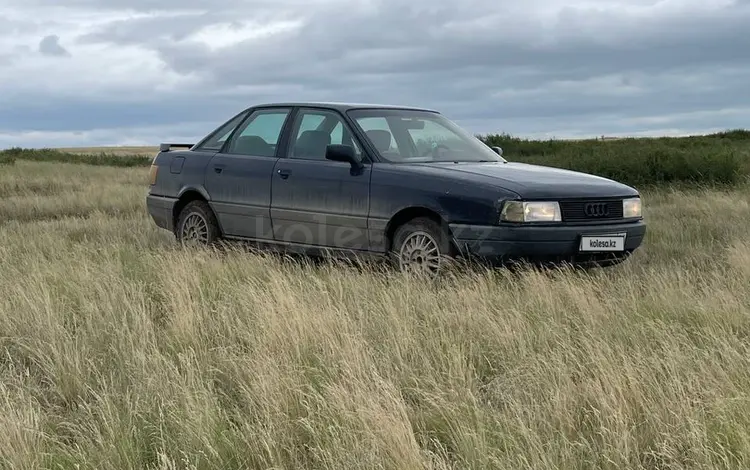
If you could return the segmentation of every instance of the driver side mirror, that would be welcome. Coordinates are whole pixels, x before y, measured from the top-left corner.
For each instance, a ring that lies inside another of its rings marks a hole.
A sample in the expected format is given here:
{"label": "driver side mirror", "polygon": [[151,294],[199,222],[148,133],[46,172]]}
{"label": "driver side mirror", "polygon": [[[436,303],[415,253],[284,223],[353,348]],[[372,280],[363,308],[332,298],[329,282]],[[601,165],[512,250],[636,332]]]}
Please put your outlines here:
{"label": "driver side mirror", "polygon": [[353,146],[341,144],[329,144],[326,148],[325,158],[328,160],[342,162],[347,162],[351,164],[352,168],[358,170],[364,167],[361,161],[357,157]]}
{"label": "driver side mirror", "polygon": [[503,151],[501,147],[497,146],[493,146],[492,149],[496,153],[500,156],[504,155],[503,154]]}

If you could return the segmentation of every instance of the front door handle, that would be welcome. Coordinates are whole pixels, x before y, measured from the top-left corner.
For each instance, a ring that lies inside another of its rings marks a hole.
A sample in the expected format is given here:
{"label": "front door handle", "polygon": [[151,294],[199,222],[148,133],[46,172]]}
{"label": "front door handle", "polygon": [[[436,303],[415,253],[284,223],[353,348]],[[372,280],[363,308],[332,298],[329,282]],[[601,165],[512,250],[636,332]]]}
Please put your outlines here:
{"label": "front door handle", "polygon": [[291,170],[287,169],[278,169],[277,172],[282,179],[287,179],[291,174]]}
{"label": "front door handle", "polygon": [[219,174],[222,173],[224,167],[219,165],[216,165],[212,168],[214,168],[215,173]]}

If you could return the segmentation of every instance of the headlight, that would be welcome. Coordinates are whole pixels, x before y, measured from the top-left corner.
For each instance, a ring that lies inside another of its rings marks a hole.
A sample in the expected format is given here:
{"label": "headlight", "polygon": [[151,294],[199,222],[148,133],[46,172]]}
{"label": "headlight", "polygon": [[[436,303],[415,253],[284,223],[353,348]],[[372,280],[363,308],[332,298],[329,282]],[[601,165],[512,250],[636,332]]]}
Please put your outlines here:
{"label": "headlight", "polygon": [[642,209],[641,198],[637,197],[623,200],[623,218],[635,218],[642,217]]}
{"label": "headlight", "polygon": [[557,222],[561,221],[561,212],[558,202],[520,201],[507,201],[504,205],[501,212],[500,220],[506,222]]}

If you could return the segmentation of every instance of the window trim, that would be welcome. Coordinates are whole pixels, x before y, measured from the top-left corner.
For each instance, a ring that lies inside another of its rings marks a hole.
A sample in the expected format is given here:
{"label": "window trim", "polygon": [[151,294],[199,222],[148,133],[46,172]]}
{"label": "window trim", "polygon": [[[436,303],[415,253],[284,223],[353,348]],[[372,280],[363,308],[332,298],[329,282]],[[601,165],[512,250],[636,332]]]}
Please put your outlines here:
{"label": "window trim", "polygon": [[[390,116],[399,116],[403,113],[412,114],[432,115],[437,120],[443,120],[456,127],[455,131],[459,134],[463,134],[469,140],[472,136],[468,131],[439,112],[430,110],[422,110],[391,108],[364,107],[362,108],[353,108],[346,111],[346,116],[350,119],[357,131],[366,134],[357,119],[372,117],[383,117],[387,119]],[[366,136],[360,137],[365,140],[373,155],[379,162],[398,164],[405,164],[401,161],[394,161],[383,156]],[[507,161],[503,157],[499,156],[485,143],[473,136],[479,142],[482,153],[487,155],[487,158],[491,161],[503,162]],[[405,131],[410,141],[413,141],[408,131]],[[396,138],[395,133],[392,133],[394,138]],[[465,160],[468,162],[475,160]]]}
{"label": "window trim", "polygon": [[359,151],[360,159],[363,164],[371,163],[371,159],[365,146],[362,142],[360,137],[348,120],[347,116],[335,109],[324,107],[315,107],[303,106],[296,108],[293,118],[288,121],[289,127],[287,134],[287,139],[284,151],[281,157],[290,160],[335,163],[342,163],[340,162],[334,162],[326,159],[299,157],[292,156],[293,147],[297,137],[296,134],[299,130],[301,124],[301,120],[305,114],[328,114],[337,117],[342,125],[342,131],[347,130],[355,146]]}
{"label": "window trim", "polygon": [[[245,109],[223,122],[196,144],[193,150],[195,151],[212,152],[221,152],[227,141],[231,139],[236,129],[244,122],[248,115],[252,113],[252,109]],[[207,142],[213,138],[227,125],[237,118],[240,118],[239,122],[232,128],[227,139],[218,150],[214,148],[206,148],[205,146]]]}
{"label": "window trim", "polygon": [[[288,126],[290,118],[294,113],[294,108],[286,106],[272,106],[268,107],[257,107],[252,109],[249,113],[234,129],[223,145],[220,153],[227,155],[266,158],[279,158],[280,149],[284,141],[284,136]],[[275,145],[275,152],[273,156],[255,155],[251,155],[240,153],[233,153],[229,152],[229,148],[234,141],[238,130],[244,126],[249,120],[254,119],[261,114],[269,114],[282,111],[286,111],[286,116],[280,129],[278,139]]]}

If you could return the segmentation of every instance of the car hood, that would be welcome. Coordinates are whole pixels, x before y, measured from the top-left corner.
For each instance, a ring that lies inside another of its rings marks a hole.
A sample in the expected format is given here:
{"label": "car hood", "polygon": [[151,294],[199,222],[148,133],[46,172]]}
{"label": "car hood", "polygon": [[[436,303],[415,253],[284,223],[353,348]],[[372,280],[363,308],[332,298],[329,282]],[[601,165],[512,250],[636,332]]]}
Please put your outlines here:
{"label": "car hood", "polygon": [[417,164],[448,172],[459,172],[479,175],[492,180],[494,184],[518,194],[523,198],[535,199],[544,198],[617,197],[625,197],[638,195],[637,191],[630,186],[605,178],[580,172],[538,165],[527,164],[515,162],[470,162],[465,163],[443,162]]}

